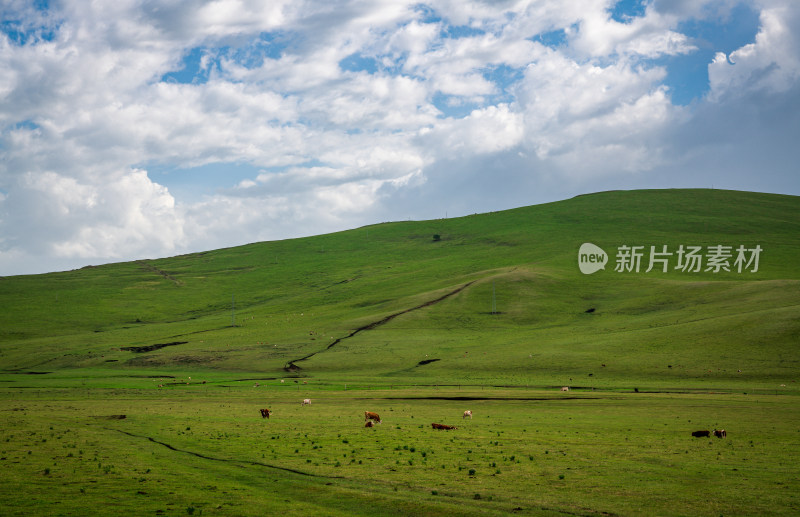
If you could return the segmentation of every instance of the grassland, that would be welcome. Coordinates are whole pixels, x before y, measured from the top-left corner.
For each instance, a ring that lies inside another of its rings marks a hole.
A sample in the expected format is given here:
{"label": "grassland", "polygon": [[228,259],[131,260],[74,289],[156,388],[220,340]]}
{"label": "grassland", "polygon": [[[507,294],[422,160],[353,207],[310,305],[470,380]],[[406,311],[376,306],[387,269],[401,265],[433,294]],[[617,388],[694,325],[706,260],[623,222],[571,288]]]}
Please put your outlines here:
{"label": "grassland", "polygon": [[[85,515],[99,509],[135,515],[362,515],[597,515],[795,515],[800,509],[800,410],[797,381],[800,368],[800,202],[797,197],[710,190],[606,192],[550,204],[454,219],[381,224],[318,237],[263,243],[170,258],[112,264],[44,275],[0,278],[0,458],[0,500],[9,515]],[[622,245],[678,249],[680,245],[761,247],[759,271],[686,272],[674,269],[632,272],[614,272],[614,252]],[[592,241],[610,255],[606,270],[584,276],[578,269],[578,247]],[[726,427],[727,439],[692,439],[691,430]],[[363,410],[380,411],[384,424],[364,429]],[[459,426],[455,431],[432,431],[431,421]],[[258,416],[260,406],[274,409],[269,421]],[[472,409],[476,417],[461,421],[463,409]]]}

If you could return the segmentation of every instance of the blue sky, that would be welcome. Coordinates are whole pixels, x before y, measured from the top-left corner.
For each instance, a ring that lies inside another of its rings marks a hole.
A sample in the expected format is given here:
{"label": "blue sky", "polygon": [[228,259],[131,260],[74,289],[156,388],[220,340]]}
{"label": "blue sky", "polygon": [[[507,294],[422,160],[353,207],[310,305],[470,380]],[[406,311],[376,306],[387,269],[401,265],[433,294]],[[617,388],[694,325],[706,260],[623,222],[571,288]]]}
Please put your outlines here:
{"label": "blue sky", "polygon": [[519,0],[343,1],[333,4],[317,0],[128,2],[64,0],[41,1],[9,0],[0,6],[0,208],[0,275],[39,273],[101,263],[159,257],[255,242],[325,233],[383,221],[450,217],[546,202],[606,189],[700,187],[800,194],[797,141],[800,125],[800,4],[793,0],[619,0]]}

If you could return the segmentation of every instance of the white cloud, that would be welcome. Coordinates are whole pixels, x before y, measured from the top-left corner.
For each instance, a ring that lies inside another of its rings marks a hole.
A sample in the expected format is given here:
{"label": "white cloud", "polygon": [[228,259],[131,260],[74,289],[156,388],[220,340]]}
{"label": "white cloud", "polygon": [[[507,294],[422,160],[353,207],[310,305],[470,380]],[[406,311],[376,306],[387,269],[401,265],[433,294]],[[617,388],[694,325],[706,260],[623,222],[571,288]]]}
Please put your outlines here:
{"label": "white cloud", "polygon": [[468,116],[460,119],[449,118],[436,124],[432,130],[423,132],[419,139],[422,146],[432,149],[439,158],[447,158],[453,154],[464,155],[492,153],[514,148],[522,141],[524,134],[524,128],[521,114],[513,112],[507,104],[475,110]]}
{"label": "white cloud", "polygon": [[761,25],[755,42],[744,46],[734,51],[728,56],[719,52],[708,68],[711,89],[709,95],[710,100],[718,101],[728,97],[739,97],[755,91],[764,91],[770,93],[784,92],[796,85],[800,76],[800,56],[798,52],[800,40],[797,35],[797,30],[800,26],[800,14],[795,3],[794,9],[787,4],[783,5],[779,4],[761,11],[760,19]]}
{"label": "white cloud", "polygon": [[[316,0],[263,2],[254,0],[97,1],[65,0],[42,12],[19,0],[0,5],[2,18],[18,21],[22,36],[0,32],[0,272],[27,272],[37,257],[53,257],[52,266],[156,256],[342,229],[389,218],[427,214],[426,202],[450,199],[465,212],[505,208],[510,199],[520,205],[534,186],[562,194],[555,186],[565,178],[579,190],[604,181],[625,181],[676,165],[689,169],[680,159],[730,151],[732,163],[748,163],[738,150],[778,163],[796,163],[795,145],[782,144],[776,128],[792,133],[792,101],[800,75],[800,7],[792,0],[757,0],[761,23],[756,41],[709,63],[710,94],[689,109],[674,106],[664,85],[671,57],[697,52],[698,41],[684,31],[685,22],[725,19],[736,14],[737,0],[651,1],[642,15],[621,23],[610,18],[611,1],[435,0],[425,4],[400,0],[327,2]],[[172,177],[154,171],[182,169],[181,176],[209,180],[196,166],[243,164],[259,174],[213,178],[202,197],[180,196],[166,188]],[[186,55],[199,55],[202,78],[184,85],[160,80],[166,73],[182,71]],[[747,117],[745,107],[760,97],[777,105],[760,116],[770,124]],[[746,143],[729,127],[738,123],[753,128]],[[361,70],[340,64],[349,59],[370,65]],[[708,174],[724,174],[710,165]]]}
{"label": "white cloud", "polygon": [[22,241],[29,241],[23,248],[57,258],[120,259],[135,253],[162,253],[177,249],[183,242],[183,222],[172,197],[165,188],[150,181],[145,171],[131,170],[105,176],[102,182],[89,183],[53,172],[27,173],[21,177],[19,183],[11,188],[6,199],[1,200],[5,209],[10,202],[15,211],[10,220],[3,220],[6,246],[5,252],[21,256],[15,245]]}
{"label": "white cloud", "polygon": [[647,170],[659,161],[658,133],[676,118],[676,108],[671,105],[663,87],[657,85],[664,76],[664,70],[659,68],[635,68],[622,62],[604,66],[577,63],[555,52],[550,52],[546,57],[528,67],[518,95],[524,118],[526,143],[540,159],[552,159],[565,172],[572,175],[605,174],[615,171]]}

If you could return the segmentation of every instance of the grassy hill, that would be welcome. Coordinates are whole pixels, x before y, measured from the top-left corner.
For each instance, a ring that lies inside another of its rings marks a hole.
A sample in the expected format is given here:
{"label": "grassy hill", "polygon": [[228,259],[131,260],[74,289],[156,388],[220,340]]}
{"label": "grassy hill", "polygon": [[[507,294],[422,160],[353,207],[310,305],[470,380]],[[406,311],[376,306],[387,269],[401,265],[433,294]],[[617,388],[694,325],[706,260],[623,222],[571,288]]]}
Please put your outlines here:
{"label": "grassy hill", "polygon": [[[262,243],[162,259],[113,264],[60,273],[0,278],[0,370],[7,383],[53,383],[74,377],[137,384],[150,375],[176,375],[195,371],[209,379],[297,376],[322,383],[556,385],[630,388],[774,386],[796,380],[800,365],[796,347],[800,335],[800,197],[716,190],[607,191],[542,205],[452,219],[378,224],[328,235]],[[578,269],[578,248],[589,241],[609,254],[606,269],[587,276]],[[676,269],[680,246],[701,246],[705,261],[698,273]],[[640,271],[614,271],[621,246],[643,246]],[[730,246],[729,271],[706,271],[709,246]],[[736,248],[760,247],[759,266],[736,271]],[[648,273],[650,247],[671,253],[666,273],[658,265]]]}

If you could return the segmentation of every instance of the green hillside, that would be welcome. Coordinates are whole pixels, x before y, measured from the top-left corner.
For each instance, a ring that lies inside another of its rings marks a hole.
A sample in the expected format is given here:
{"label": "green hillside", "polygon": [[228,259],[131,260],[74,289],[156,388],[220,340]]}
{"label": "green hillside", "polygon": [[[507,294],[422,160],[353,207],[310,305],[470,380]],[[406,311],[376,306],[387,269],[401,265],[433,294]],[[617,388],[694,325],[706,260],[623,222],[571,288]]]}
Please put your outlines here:
{"label": "green hillside", "polygon": [[[70,377],[127,379],[133,385],[148,376],[198,372],[210,379],[300,377],[323,383],[554,385],[660,388],[703,386],[723,387],[769,387],[796,381],[800,367],[800,197],[717,190],[606,191],[558,202],[460,218],[379,224],[322,236],[261,243],[170,258],[107,265],[60,273],[0,278],[0,369],[7,384],[36,382],[53,386]],[[585,241],[599,246],[609,255],[605,269],[587,276],[578,269],[578,250]],[[641,245],[640,271],[614,271],[621,249]],[[699,246],[702,261],[698,272],[677,269],[680,247]],[[719,271],[708,270],[712,247],[729,252]],[[648,273],[651,246],[668,261],[666,273],[657,261]],[[758,263],[736,263],[740,246],[749,261],[759,246]]]}

